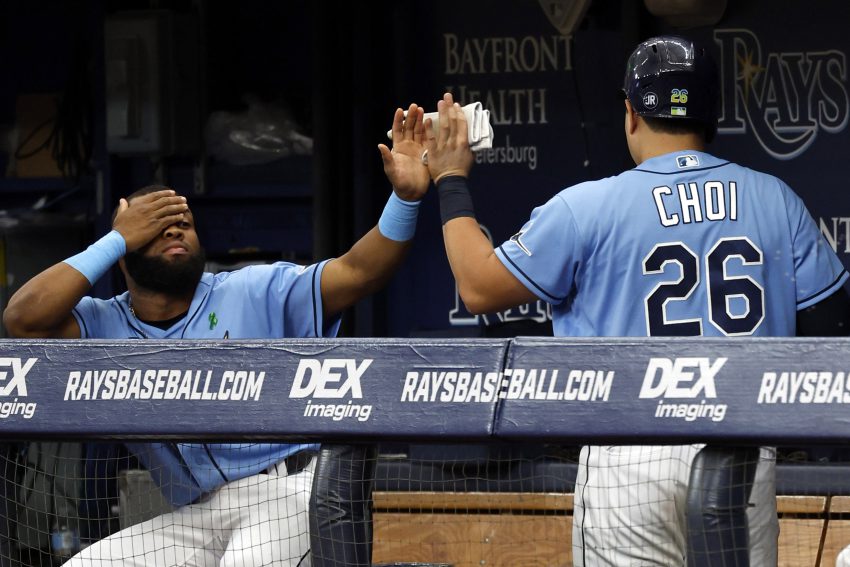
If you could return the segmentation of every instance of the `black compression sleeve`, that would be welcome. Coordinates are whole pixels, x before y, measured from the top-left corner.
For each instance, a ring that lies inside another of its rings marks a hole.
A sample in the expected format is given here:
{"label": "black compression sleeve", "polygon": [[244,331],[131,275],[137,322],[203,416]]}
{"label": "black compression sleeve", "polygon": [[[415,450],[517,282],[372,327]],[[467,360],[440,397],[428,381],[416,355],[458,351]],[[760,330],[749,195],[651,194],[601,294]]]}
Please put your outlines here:
{"label": "black compression sleeve", "polygon": [[850,298],[845,290],[841,288],[825,299],[809,307],[797,312],[797,336],[845,336],[850,335]]}
{"label": "black compression sleeve", "polygon": [[470,217],[475,218],[474,209],[466,178],[461,176],[448,176],[441,179],[436,185],[440,203],[440,210],[442,225],[452,219],[460,217]]}

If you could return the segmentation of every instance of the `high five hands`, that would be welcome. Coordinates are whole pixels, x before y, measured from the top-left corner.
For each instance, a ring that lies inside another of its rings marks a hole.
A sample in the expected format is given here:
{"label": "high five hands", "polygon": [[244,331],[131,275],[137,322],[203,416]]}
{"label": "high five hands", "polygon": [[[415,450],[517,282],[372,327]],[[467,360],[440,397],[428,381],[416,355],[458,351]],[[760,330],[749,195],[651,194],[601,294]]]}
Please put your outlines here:
{"label": "high five hands", "polygon": [[435,183],[448,176],[457,176],[468,177],[474,158],[469,146],[467,121],[459,104],[454,101],[451,93],[445,93],[443,97],[437,104],[439,116],[438,125],[438,131],[434,132],[430,118],[425,120],[427,159],[427,166],[431,177]]}
{"label": "high five hands", "polygon": [[445,177],[454,175],[468,177],[474,158],[469,146],[467,121],[459,104],[454,101],[451,93],[446,93],[437,104],[439,118],[436,132],[430,118],[423,120],[424,110],[416,104],[411,104],[405,116],[401,108],[395,111],[392,128],[393,150],[382,144],[378,146],[384,165],[384,171],[399,197],[409,201],[421,199],[427,190],[430,180],[436,182]]}
{"label": "high five hands", "polygon": [[395,112],[392,129],[392,151],[384,143],[378,146],[384,165],[384,171],[399,198],[408,201],[420,200],[427,191],[430,180],[429,171],[423,164],[422,155],[425,150],[425,128],[423,122],[424,111],[417,104],[410,104],[406,119],[402,109],[398,108]]}

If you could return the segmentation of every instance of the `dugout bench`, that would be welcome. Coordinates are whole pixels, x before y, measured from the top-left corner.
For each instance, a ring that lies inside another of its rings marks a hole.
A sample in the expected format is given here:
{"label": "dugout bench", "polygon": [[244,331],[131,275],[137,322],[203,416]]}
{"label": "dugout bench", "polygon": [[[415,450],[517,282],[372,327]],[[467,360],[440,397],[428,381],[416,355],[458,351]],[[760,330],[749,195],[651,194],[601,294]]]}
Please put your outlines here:
{"label": "dugout bench", "polygon": [[[513,480],[494,485],[479,477],[473,483],[484,490],[462,491],[468,480],[454,479],[428,466],[413,472],[409,463],[379,462],[373,502],[374,517],[373,562],[377,564],[402,560],[412,562],[445,562],[457,567],[505,567],[528,566],[567,567],[572,565],[571,538],[575,465],[566,463],[538,463],[535,470],[514,471]],[[838,554],[850,541],[850,487],[846,466],[831,464],[781,464],[777,466],[777,508],[780,522],[779,567],[833,567]],[[544,491],[527,491],[527,483],[532,474],[543,481]],[[396,479],[411,479],[405,491]],[[523,490],[510,490],[511,484]]]}
{"label": "dugout bench", "polygon": [[[373,564],[398,562],[448,563],[456,567],[505,567],[528,566],[567,567],[572,565],[571,535],[574,494],[570,491],[529,492],[525,491],[456,491],[462,485],[449,486],[450,490],[400,490],[398,484],[391,488],[386,464],[379,464],[377,488],[373,495]],[[776,497],[780,524],[779,567],[832,567],[838,554],[850,541],[850,495],[781,494]],[[777,469],[778,489],[790,478],[808,477],[810,486],[819,478],[838,477],[843,466],[778,465]],[[153,510],[146,504],[140,509],[134,501],[135,516],[128,523],[135,523],[164,510]],[[142,493],[150,498],[154,488],[145,470],[136,472],[144,486]],[[559,466],[558,474],[575,468]]]}

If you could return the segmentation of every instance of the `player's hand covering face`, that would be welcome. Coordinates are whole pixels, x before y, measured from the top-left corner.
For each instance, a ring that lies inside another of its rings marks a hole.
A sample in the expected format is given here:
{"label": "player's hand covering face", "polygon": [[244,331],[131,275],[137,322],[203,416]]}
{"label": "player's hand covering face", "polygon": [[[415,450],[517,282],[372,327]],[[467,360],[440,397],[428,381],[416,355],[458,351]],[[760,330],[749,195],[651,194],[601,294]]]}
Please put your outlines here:
{"label": "player's hand covering face", "polygon": [[185,197],[179,196],[172,190],[162,190],[139,196],[132,199],[132,207],[125,198],[120,200],[118,211],[113,222],[113,229],[119,232],[125,240],[127,252],[132,252],[143,247],[155,239],[168,227],[184,220],[184,214],[189,212]]}
{"label": "player's hand covering face", "polygon": [[[186,203],[185,198],[175,195],[169,190],[135,197],[129,203],[122,198],[113,226],[127,239],[127,252],[124,259],[127,272],[137,285],[149,290],[163,293],[178,294],[192,293],[202,274],[206,259],[195,230],[193,216]],[[127,234],[137,243],[146,240],[142,245],[131,247]],[[174,206],[175,199],[180,201],[182,208]],[[179,209],[180,213],[168,214]]]}
{"label": "player's hand covering face", "polygon": [[401,108],[397,109],[394,116],[392,130],[393,147],[391,151],[384,143],[378,146],[384,165],[384,171],[398,196],[406,201],[413,201],[421,199],[426,192],[430,183],[429,169],[423,164],[422,155],[425,149],[424,143],[425,135],[423,120],[423,110],[415,104],[411,104],[408,110],[406,119]]}

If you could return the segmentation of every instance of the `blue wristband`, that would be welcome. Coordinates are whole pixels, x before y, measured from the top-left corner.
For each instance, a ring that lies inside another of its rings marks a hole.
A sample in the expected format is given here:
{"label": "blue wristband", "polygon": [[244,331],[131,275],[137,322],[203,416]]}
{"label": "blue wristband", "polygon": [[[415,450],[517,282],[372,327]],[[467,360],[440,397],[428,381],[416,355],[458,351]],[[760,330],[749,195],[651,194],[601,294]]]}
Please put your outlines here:
{"label": "blue wristband", "polygon": [[126,253],[126,243],[122,235],[117,230],[113,230],[91,245],[84,251],[63,261],[83,274],[92,285]]}
{"label": "blue wristband", "polygon": [[388,201],[378,222],[378,228],[382,235],[391,240],[402,242],[407,241],[412,239],[414,235],[418,216],[418,211],[421,201],[406,201],[399,198],[394,191]]}

